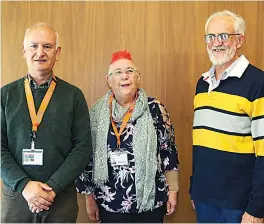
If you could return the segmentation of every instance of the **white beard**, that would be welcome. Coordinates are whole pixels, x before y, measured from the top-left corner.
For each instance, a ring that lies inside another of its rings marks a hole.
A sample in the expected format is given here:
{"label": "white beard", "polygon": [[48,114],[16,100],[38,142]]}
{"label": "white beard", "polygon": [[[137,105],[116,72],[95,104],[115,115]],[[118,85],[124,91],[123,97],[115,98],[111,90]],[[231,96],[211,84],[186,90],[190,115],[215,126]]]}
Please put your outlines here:
{"label": "white beard", "polygon": [[[213,50],[212,49],[208,49],[208,48],[207,46],[207,50],[211,63],[212,61],[212,64],[216,66],[217,65],[222,65],[228,62],[235,56],[236,50],[237,49],[233,48],[232,47],[227,50],[223,56],[219,58],[220,57],[216,58],[213,54]],[[219,47],[217,48],[213,48],[216,49],[228,49],[223,47]]]}

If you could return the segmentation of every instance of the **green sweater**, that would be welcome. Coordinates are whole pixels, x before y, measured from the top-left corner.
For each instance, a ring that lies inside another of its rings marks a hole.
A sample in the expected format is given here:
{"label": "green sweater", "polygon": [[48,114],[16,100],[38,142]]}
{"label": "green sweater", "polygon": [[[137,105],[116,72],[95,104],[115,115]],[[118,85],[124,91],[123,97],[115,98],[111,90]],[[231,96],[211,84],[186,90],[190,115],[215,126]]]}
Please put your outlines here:
{"label": "green sweater", "polygon": [[[32,129],[32,124],[27,104],[24,87],[24,77],[1,88],[1,174],[4,184],[21,193],[26,185],[30,180],[43,182],[52,187],[56,194],[70,186],[84,169],[91,157],[92,149],[88,108],[82,91],[76,87],[58,78],[56,87],[42,120],[38,128],[35,144],[35,149],[43,149],[43,165],[22,165],[22,150],[31,148],[31,142],[30,133]],[[37,112],[47,89],[42,88],[36,89],[32,89],[35,105]]]}

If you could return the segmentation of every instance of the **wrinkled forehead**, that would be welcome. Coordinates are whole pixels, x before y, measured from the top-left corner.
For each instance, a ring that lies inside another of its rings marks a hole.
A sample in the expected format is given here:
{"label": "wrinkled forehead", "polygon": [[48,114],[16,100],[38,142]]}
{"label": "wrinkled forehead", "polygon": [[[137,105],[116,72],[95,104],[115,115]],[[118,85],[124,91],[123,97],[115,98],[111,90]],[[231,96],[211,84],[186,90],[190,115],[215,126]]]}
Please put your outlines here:
{"label": "wrinkled forehead", "polygon": [[224,33],[234,33],[235,31],[235,22],[233,18],[229,16],[216,16],[209,22],[206,33],[208,34],[209,33],[215,34]]}
{"label": "wrinkled forehead", "polygon": [[45,43],[56,44],[56,34],[53,30],[48,27],[38,27],[28,30],[28,31],[25,36],[25,44],[34,42],[35,43]]}
{"label": "wrinkled forehead", "polygon": [[112,71],[120,69],[120,70],[124,70],[128,68],[136,68],[134,62],[127,59],[120,59],[118,60],[112,64],[111,63],[111,67]]}

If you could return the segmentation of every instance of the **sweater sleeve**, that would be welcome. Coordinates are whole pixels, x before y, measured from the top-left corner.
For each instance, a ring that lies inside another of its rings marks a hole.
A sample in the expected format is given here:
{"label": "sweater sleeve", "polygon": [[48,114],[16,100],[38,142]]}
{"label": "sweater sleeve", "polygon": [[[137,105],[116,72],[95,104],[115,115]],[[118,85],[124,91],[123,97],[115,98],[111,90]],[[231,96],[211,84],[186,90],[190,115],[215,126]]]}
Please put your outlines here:
{"label": "sweater sleeve", "polygon": [[22,192],[25,186],[30,180],[30,179],[20,166],[18,165],[10,151],[8,145],[7,127],[6,123],[5,108],[5,99],[7,99],[7,91],[4,91],[2,87],[1,90],[1,177],[4,183],[11,187],[14,191],[18,191],[20,193]]}
{"label": "sweater sleeve", "polygon": [[50,178],[47,183],[57,194],[75,181],[75,180],[81,173],[84,169],[91,157],[92,151],[92,147],[90,127],[89,113],[86,101],[84,96],[82,92],[78,89],[75,96],[74,101],[73,117],[72,126],[72,140],[73,146],[71,151],[68,155],[65,160],[59,168]]}
{"label": "sweater sleeve", "polygon": [[174,128],[171,122],[169,114],[166,109],[164,105],[158,101],[158,107],[160,111],[159,118],[160,116],[158,127],[159,131],[158,132],[158,138],[160,151],[160,155],[164,171],[179,170],[179,166],[178,153],[176,145],[175,140]]}
{"label": "sweater sleeve", "polygon": [[263,81],[253,102],[252,119],[251,129],[252,137],[254,142],[254,146],[256,158],[255,164],[253,172],[252,185],[252,190],[249,196],[249,200],[248,205],[246,209],[246,212],[255,217],[262,218],[264,217],[264,83]]}

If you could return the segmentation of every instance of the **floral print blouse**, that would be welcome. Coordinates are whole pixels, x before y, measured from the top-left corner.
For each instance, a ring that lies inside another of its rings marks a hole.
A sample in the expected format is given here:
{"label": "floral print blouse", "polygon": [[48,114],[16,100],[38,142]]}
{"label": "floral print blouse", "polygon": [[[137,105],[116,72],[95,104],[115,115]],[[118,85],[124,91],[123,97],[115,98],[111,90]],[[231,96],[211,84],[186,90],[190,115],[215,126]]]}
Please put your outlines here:
{"label": "floral print blouse", "polygon": [[[93,159],[92,157],[82,174],[76,179],[76,188],[78,193],[85,194],[89,194],[93,193],[94,197],[97,201],[98,205],[103,207],[106,210],[110,212],[123,213],[138,213],[135,184],[135,165],[132,145],[133,137],[133,129],[137,121],[127,124],[121,135],[121,147],[126,149],[128,156],[129,165],[125,166],[111,166],[109,158],[108,161],[108,165],[109,179],[104,186],[98,187],[94,186],[92,178],[93,174]],[[174,129],[169,117],[169,115],[164,106],[159,101],[152,97],[148,97],[148,101],[150,112],[152,116],[157,135],[157,153],[158,167],[155,180],[156,184],[156,192],[154,209],[159,207],[168,201],[168,187],[164,173],[170,170],[178,170],[179,168],[178,152],[175,143]],[[116,143],[117,141],[111,124],[110,124],[107,143],[108,147],[108,152],[116,148]],[[117,127],[119,128],[121,124],[116,122]]]}

